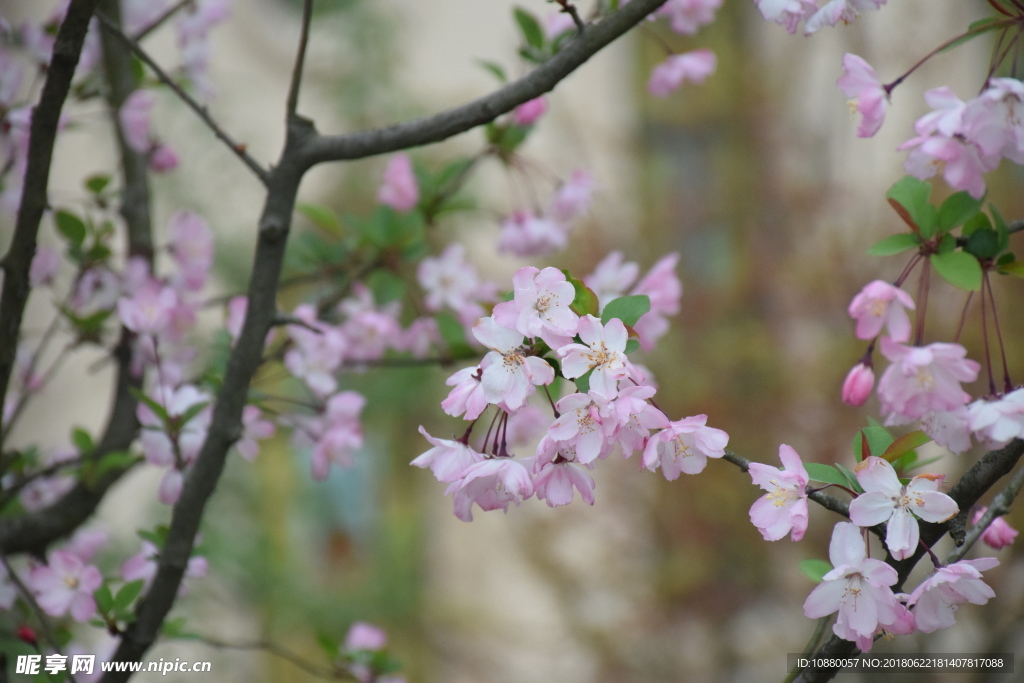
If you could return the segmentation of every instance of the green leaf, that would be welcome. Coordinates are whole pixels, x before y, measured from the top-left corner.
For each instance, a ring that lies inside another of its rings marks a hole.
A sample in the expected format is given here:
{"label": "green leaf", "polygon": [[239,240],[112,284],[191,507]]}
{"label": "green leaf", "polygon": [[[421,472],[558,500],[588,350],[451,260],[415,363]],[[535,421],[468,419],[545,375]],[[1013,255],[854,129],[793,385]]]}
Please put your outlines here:
{"label": "green leaf", "polygon": [[856,477],[855,473],[848,468],[842,465],[837,463],[836,468],[845,475],[847,481],[846,486],[858,493],[862,493],[863,489]]}
{"label": "green leaf", "polygon": [[1012,275],[1017,277],[1024,278],[1024,262],[1016,261],[1010,261],[999,266],[999,272],[1003,274]]}
{"label": "green leaf", "polygon": [[404,297],[406,289],[405,281],[399,276],[390,270],[379,268],[372,272],[367,279],[367,283],[373,293],[375,302],[382,306],[393,301],[400,300]]}
{"label": "green leaf", "polygon": [[835,484],[843,486],[847,486],[848,482],[845,476],[834,466],[817,463],[809,462],[804,464],[806,470],[810,479],[814,481],[831,484]]}
{"label": "green leaf", "polygon": [[969,219],[980,211],[984,198],[975,199],[965,190],[952,195],[945,200],[939,210],[939,229],[947,231],[955,227],[965,224]]}
{"label": "green leaf", "polygon": [[879,456],[891,463],[912,451],[918,447],[933,440],[921,430],[917,430],[903,435],[893,441]]}
{"label": "green leaf", "polygon": [[178,426],[179,428],[183,427],[191,420],[210,405],[211,401],[204,401],[191,405],[178,419]]}
{"label": "green leaf", "polygon": [[514,17],[527,44],[538,49],[542,49],[545,43],[544,34],[540,24],[532,13],[517,6],[514,10]]}
{"label": "green leaf", "polygon": [[106,454],[96,463],[92,473],[93,476],[96,480],[108,471],[116,469],[125,469],[142,460],[138,456],[126,451],[113,451]]}
{"label": "green leaf", "polygon": [[170,416],[165,408],[140,390],[134,387],[130,387],[130,393],[139,401],[143,403],[152,410],[157,417],[162,421],[165,426],[168,424]]}
{"label": "green leaf", "polygon": [[332,210],[325,206],[311,203],[297,202],[295,207],[297,212],[301,214],[317,227],[330,234],[339,237],[344,236],[345,230],[337,216]]}
{"label": "green leaf", "polygon": [[927,239],[934,235],[938,224],[938,212],[933,205],[929,203],[929,199],[931,188],[930,184],[908,175],[904,177],[890,188],[887,194],[887,198],[901,206],[919,229],[923,238]]}
{"label": "green leaf", "polygon": [[594,371],[592,367],[589,371],[580,377],[574,379],[574,383],[576,384],[578,392],[586,394],[590,389],[590,379]]}
{"label": "green leaf", "polygon": [[935,269],[944,279],[955,287],[969,291],[979,291],[982,283],[982,269],[976,257],[963,251],[953,251],[951,252],[934,254],[930,258],[930,262]]}
{"label": "green leaf", "polygon": [[330,661],[334,661],[338,657],[339,649],[339,644],[338,640],[327,633],[322,631],[315,632],[315,639],[317,643],[327,656]]}
{"label": "green leaf", "polygon": [[989,208],[994,220],[999,238],[999,252],[1005,251],[1009,244],[1009,230],[1007,225],[1001,214],[993,204],[989,204]]}
{"label": "green leaf", "polygon": [[646,295],[631,295],[617,298],[609,302],[603,310],[601,318],[603,324],[607,325],[611,319],[618,318],[626,325],[631,327],[635,325],[639,318],[650,310],[650,298]]}
{"label": "green leaf", "polygon": [[58,231],[73,245],[80,247],[86,238],[87,231],[85,223],[77,216],[69,212],[62,210],[55,211],[55,220]]}
{"label": "green leaf", "polygon": [[1000,251],[999,242],[999,236],[997,232],[990,228],[982,228],[971,233],[963,250],[979,259],[990,259],[995,257]]}
{"label": "green leaf", "polygon": [[832,565],[827,561],[815,558],[803,559],[799,564],[800,570],[812,581],[816,583],[821,583],[825,575],[833,569]]}
{"label": "green leaf", "polygon": [[868,249],[867,254],[873,256],[887,256],[897,254],[910,249],[920,248],[921,241],[919,237],[912,233],[898,233],[900,234],[891,235],[878,242]]}
{"label": "green leaf", "polygon": [[138,597],[143,589],[144,580],[137,580],[125,584],[122,586],[113,600],[112,611],[117,614],[126,611]]}
{"label": "green leaf", "polygon": [[587,315],[592,315],[596,317],[599,313],[599,300],[596,294],[581,280],[575,278],[570,275],[569,271],[562,269],[567,281],[573,285],[575,292],[574,300],[570,306],[571,310],[581,317]]}
{"label": "green leaf", "polygon": [[81,428],[76,427],[72,430],[71,439],[72,443],[82,456],[91,453],[95,447],[92,437],[88,432]]}
{"label": "green leaf", "polygon": [[632,353],[640,348],[640,342],[636,339],[631,338],[627,340],[624,352],[628,354]]}
{"label": "green leaf", "polygon": [[110,182],[110,176],[103,174],[95,174],[85,179],[84,184],[87,190],[96,195],[100,195]]}
{"label": "green leaf", "polygon": [[423,240],[425,228],[422,214],[417,211],[406,213],[400,213],[388,206],[378,206],[368,220],[364,221],[361,226],[361,231],[365,240],[373,246],[383,249],[408,247]]}
{"label": "green leaf", "polygon": [[186,617],[176,617],[178,618],[169,619],[164,622],[162,629],[162,635],[167,638],[186,639],[200,639],[203,637],[198,634],[193,633],[186,630],[187,622]]}
{"label": "green leaf", "polygon": [[114,603],[114,597],[108,585],[105,581],[94,593],[94,598],[99,612],[104,615],[110,613]]}
{"label": "green leaf", "polygon": [[508,82],[508,79],[505,71],[502,66],[501,66],[495,62],[484,60],[477,60],[478,64],[497,78],[500,83],[504,84]]}
{"label": "green leaf", "polygon": [[136,530],[137,535],[142,539],[148,541],[158,548],[162,550],[166,542],[166,540],[170,529],[165,525],[161,524],[155,527],[152,531],[143,529]]}
{"label": "green leaf", "polygon": [[940,49],[936,54],[940,54],[953,49],[979,36],[1006,25],[1005,20],[997,18],[987,17],[971,23],[965,33]]}
{"label": "green leaf", "polygon": [[859,463],[861,460],[861,451],[862,435],[867,442],[870,455],[879,456],[894,442],[894,438],[884,427],[874,425],[861,429],[855,436],[852,443],[852,452]]}
{"label": "green leaf", "polygon": [[962,233],[964,236],[968,236],[980,229],[992,229],[992,225],[989,219],[984,213],[979,212],[972,216],[964,223],[964,227]]}
{"label": "green leaf", "polygon": [[457,358],[470,357],[474,354],[466,339],[465,330],[454,314],[448,311],[442,311],[435,316],[440,334],[452,357]]}

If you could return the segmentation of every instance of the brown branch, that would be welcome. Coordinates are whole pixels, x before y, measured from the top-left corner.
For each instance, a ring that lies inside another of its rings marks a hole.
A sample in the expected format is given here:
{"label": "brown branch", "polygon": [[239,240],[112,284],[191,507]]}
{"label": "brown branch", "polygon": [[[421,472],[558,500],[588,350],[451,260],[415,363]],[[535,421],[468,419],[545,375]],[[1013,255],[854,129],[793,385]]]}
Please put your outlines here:
{"label": "brown branch", "polygon": [[300,39],[290,83],[286,108],[286,121],[290,121],[296,116],[298,100],[309,36],[313,0],[304,0]]}
{"label": "brown branch", "polygon": [[[7,253],[0,263],[4,275],[2,292],[0,296],[0,412],[1,416],[14,364],[22,321],[29,294],[29,269],[35,253],[39,225],[48,203],[48,183],[55,139],[61,115],[79,59],[86,32],[98,0],[72,0],[57,35],[44,86],[38,103],[33,109],[27,163],[21,200],[17,216],[14,235]],[[6,436],[2,422],[0,422],[0,450]]]}

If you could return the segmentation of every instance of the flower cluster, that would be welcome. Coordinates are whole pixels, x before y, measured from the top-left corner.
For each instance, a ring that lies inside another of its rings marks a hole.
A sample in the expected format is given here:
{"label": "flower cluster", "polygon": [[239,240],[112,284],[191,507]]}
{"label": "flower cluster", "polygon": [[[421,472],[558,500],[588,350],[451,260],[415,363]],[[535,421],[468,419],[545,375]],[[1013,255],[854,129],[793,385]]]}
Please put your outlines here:
{"label": "flower cluster", "polygon": [[[658,265],[634,290],[646,293],[622,299],[622,292],[638,277],[636,264],[622,264],[621,254],[612,254],[587,281],[601,291],[601,296],[556,268],[523,267],[514,275],[512,299],[496,305],[491,316],[480,319],[473,328],[474,337],[489,350],[479,365],[458,371],[447,382],[453,389],[441,405],[446,413],[472,421],[463,438],[448,440],[434,437],[420,428],[433,447],[415,459],[412,465],[430,469],[453,497],[456,517],[471,521],[473,503],[484,510],[506,509],[534,495],[553,507],[570,503],[576,490],[587,504],[594,502],[594,481],[588,471],[618,448],[626,458],[641,450],[643,466],[652,471],[659,468],[670,481],[681,473],[696,474],[703,470],[708,458],[722,457],[728,438],[725,432],[707,426],[705,414],[671,422],[651,401],[656,389],[646,383],[646,374],[629,359],[631,329],[621,318],[607,314],[618,310],[637,327],[647,315],[664,316],[676,311],[681,288],[672,270],[675,255]],[[540,440],[531,456],[517,460],[509,451],[511,426],[521,417],[537,423],[528,401],[540,386],[548,396],[553,418],[540,421]],[[473,426],[492,405],[497,409],[481,448],[469,445]],[[557,375],[575,381],[576,391],[555,400],[548,390]],[[599,318],[581,307],[576,293],[582,289],[589,297]],[[649,344],[664,331],[656,323]],[[621,302],[641,305],[630,314]]]}
{"label": "flower cluster", "polygon": [[515,210],[502,222],[498,244],[499,251],[521,257],[531,257],[547,254],[562,249],[566,246],[573,222],[585,215],[589,208],[595,184],[593,177],[585,170],[575,170],[569,179],[560,185],[546,207],[541,211]]}
{"label": "flower cluster", "polygon": [[865,11],[880,8],[887,0],[826,0],[820,6],[816,0],[754,0],[765,19],[783,25],[790,34],[795,33],[800,23],[804,21],[804,32],[809,35],[826,26],[834,26],[840,23],[849,24]]}
{"label": "flower cluster", "polygon": [[[717,62],[715,54],[707,49],[698,49],[680,54],[672,54],[666,60],[655,66],[648,81],[648,92],[656,97],[666,97],[687,82],[701,84],[716,70]],[[652,18],[665,18],[674,32],[686,35],[695,35],[700,28],[713,22],[717,11],[722,4],[722,0],[669,0],[656,11]]]}

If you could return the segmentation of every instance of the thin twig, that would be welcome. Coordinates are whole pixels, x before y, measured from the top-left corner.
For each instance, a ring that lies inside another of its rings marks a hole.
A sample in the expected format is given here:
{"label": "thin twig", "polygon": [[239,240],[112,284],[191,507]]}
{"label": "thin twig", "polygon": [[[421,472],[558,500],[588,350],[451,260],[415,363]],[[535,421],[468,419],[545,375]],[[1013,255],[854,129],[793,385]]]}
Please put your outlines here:
{"label": "thin twig", "polygon": [[975,525],[967,533],[963,543],[949,554],[946,558],[946,563],[950,564],[959,560],[966,554],[982,535],[991,523],[997,518],[1008,513],[1012,503],[1024,485],[1024,467],[1020,467],[1003,490],[993,498],[986,511]]}
{"label": "thin twig", "polygon": [[304,0],[300,39],[291,78],[287,101],[286,120],[291,121],[296,114],[299,94],[308,42],[310,28],[313,0]]}
{"label": "thin twig", "polygon": [[216,137],[226,144],[235,155],[239,157],[264,185],[268,184],[269,178],[267,171],[256,162],[247,152],[244,144],[238,143],[225,132],[213,119],[209,114],[206,107],[200,104],[180,87],[149,55],[140,45],[125,34],[118,25],[113,22],[102,13],[97,12],[96,16],[104,28],[125,43],[140,60],[148,66],[162,83],[168,87],[209,127]]}
{"label": "thin twig", "polygon": [[355,676],[347,670],[322,667],[306,660],[286,648],[268,641],[258,641],[242,643],[231,643],[204,636],[198,636],[198,642],[216,649],[253,651],[252,650],[264,651],[287,661],[309,674],[319,678],[330,680],[357,680]]}
{"label": "thin twig", "polygon": [[139,31],[132,39],[137,42],[141,41],[171,18],[181,10],[187,6],[194,4],[195,0],[181,0],[179,2],[168,9],[160,16],[151,23]]}

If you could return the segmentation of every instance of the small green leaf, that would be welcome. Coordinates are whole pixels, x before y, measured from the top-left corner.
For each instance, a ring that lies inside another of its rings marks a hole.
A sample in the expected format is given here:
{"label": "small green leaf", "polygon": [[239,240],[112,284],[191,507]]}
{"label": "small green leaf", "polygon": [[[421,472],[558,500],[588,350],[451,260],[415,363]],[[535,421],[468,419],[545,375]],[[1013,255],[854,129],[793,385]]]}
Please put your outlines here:
{"label": "small green leaf", "polygon": [[114,603],[114,597],[108,585],[105,581],[94,593],[94,598],[99,612],[104,615],[109,614]]}
{"label": "small green leaf", "polygon": [[367,279],[367,283],[373,293],[375,302],[382,306],[391,302],[400,300],[404,297],[406,289],[405,281],[399,276],[390,270],[379,268],[372,272]]}
{"label": "small green leaf", "polygon": [[640,342],[636,339],[631,338],[627,340],[624,352],[628,354],[632,353],[640,348]]}
{"label": "small green leaf", "polygon": [[59,210],[55,212],[55,220],[58,230],[72,245],[80,247],[86,238],[87,233],[86,224],[77,216],[67,211]]}
{"label": "small green leaf", "polygon": [[151,543],[158,549],[163,549],[170,529],[166,525],[160,524],[155,527],[152,531],[143,529],[136,530],[137,535],[142,539]]}
{"label": "small green leaf", "polygon": [[503,67],[495,62],[484,60],[477,60],[477,63],[486,70],[495,76],[501,84],[507,83],[508,79]]}
{"label": "small green leaf", "polygon": [[833,568],[831,564],[824,560],[813,558],[803,559],[799,564],[800,570],[812,581],[816,583],[821,583],[825,575],[830,572]]}
{"label": "small green leaf", "polygon": [[115,613],[120,613],[126,611],[132,604],[140,594],[143,588],[144,580],[137,580],[125,584],[121,587],[114,599],[111,610]]}
{"label": "small green leaf", "polygon": [[92,438],[88,432],[81,428],[76,427],[72,430],[71,439],[72,443],[81,455],[85,455],[90,453],[94,450],[95,446]]}
{"label": "small green leaf", "polygon": [[1000,273],[1014,276],[1024,278],[1024,262],[1013,260],[1015,261],[1009,261],[999,266],[999,271]]}
{"label": "small green leaf", "polygon": [[605,306],[601,316],[602,323],[606,325],[612,318],[618,318],[626,325],[631,327],[635,325],[641,316],[650,311],[650,298],[646,295],[631,295],[617,298],[611,301]]}
{"label": "small green leaf", "polygon": [[893,185],[887,193],[886,197],[901,206],[916,225],[925,239],[929,238],[934,234],[938,224],[938,211],[929,202],[931,188],[930,184],[908,175]]}
{"label": "small green leaf", "polygon": [[858,493],[862,493],[863,489],[856,477],[855,473],[848,468],[842,465],[837,463],[836,468],[845,475],[847,481],[846,486]]}
{"label": "small green leaf", "polygon": [[837,469],[834,466],[817,463],[809,462],[804,464],[806,470],[810,479],[814,481],[831,484],[835,484],[843,486],[847,486],[848,482],[845,476]]}
{"label": "small green leaf", "polygon": [[85,179],[84,184],[87,190],[96,195],[100,195],[110,182],[110,176],[103,174],[95,174]]}
{"label": "small green leaf", "polygon": [[577,387],[577,392],[587,394],[590,389],[590,379],[594,371],[593,367],[589,371],[580,377],[573,379]]}
{"label": "small green leaf", "polygon": [[955,287],[969,291],[979,291],[982,283],[982,269],[976,257],[963,251],[953,251],[951,252],[934,254],[930,258],[931,264],[939,275]]}
{"label": "small green leaf", "polygon": [[999,237],[997,232],[989,227],[973,231],[969,236],[964,250],[968,253],[980,259],[990,259],[995,257],[1000,251],[999,244]]}
{"label": "small green leaf", "polygon": [[317,227],[330,234],[339,237],[343,236],[345,231],[338,217],[332,210],[325,206],[317,204],[298,202],[295,207],[297,212],[301,214]]}
{"label": "small green leaf", "polygon": [[921,241],[919,237],[912,233],[898,233],[900,234],[891,235],[878,242],[868,249],[867,254],[873,256],[889,256],[920,247]]}
{"label": "small green leaf", "polygon": [[210,405],[211,401],[204,401],[191,405],[178,419],[178,426],[182,427],[185,425],[206,408]]}
{"label": "small green leaf", "polygon": [[964,236],[968,236],[980,229],[992,229],[992,225],[988,217],[984,213],[978,212],[965,221],[962,233]]}
{"label": "small green leaf", "polygon": [[943,46],[936,54],[940,54],[953,49],[979,36],[1006,25],[1005,20],[997,18],[987,17],[970,24],[967,31],[958,38]]}
{"label": "small green leaf", "polygon": [[333,661],[338,657],[339,651],[339,644],[338,640],[327,633],[322,631],[316,631],[315,636],[316,642],[327,656],[329,660]]}
{"label": "small green leaf", "polygon": [[130,387],[130,392],[136,399],[146,405],[162,422],[166,426],[169,420],[169,414],[165,408],[140,390],[134,387]]}
{"label": "small green leaf", "polygon": [[1001,214],[993,204],[989,204],[989,208],[993,217],[999,238],[999,252],[1005,251],[1009,244],[1009,230],[1007,225]]}
{"label": "small green leaf", "polygon": [[473,356],[473,351],[467,342],[464,328],[452,313],[448,311],[443,311],[435,316],[440,334],[452,357],[460,358]]}
{"label": "small green leaf", "polygon": [[861,429],[855,436],[853,440],[852,449],[854,455],[858,462],[862,460],[862,439],[866,441],[870,455],[879,456],[893,443],[895,439],[884,427],[873,425]]}
{"label": "small green leaf", "polygon": [[538,49],[542,49],[545,41],[543,31],[540,24],[532,13],[517,6],[514,10],[514,17],[520,29],[527,44]]}
{"label": "small green leaf", "polygon": [[879,456],[891,463],[917,448],[933,440],[921,430],[917,430],[901,436],[893,441]]}
{"label": "small green leaf", "polygon": [[599,313],[599,300],[596,294],[582,281],[571,276],[568,271],[563,269],[562,271],[565,276],[567,281],[573,285],[575,292],[574,300],[570,306],[571,310],[581,317],[587,315],[592,315],[596,317]]}
{"label": "small green leaf", "polygon": [[984,198],[975,199],[965,190],[952,195],[945,200],[939,210],[939,226],[941,230],[946,231],[966,223],[969,219],[980,211]]}
{"label": "small green leaf", "polygon": [[92,473],[96,480],[108,471],[118,469],[125,469],[133,465],[141,460],[138,456],[126,451],[113,451],[106,454],[96,463]]}

